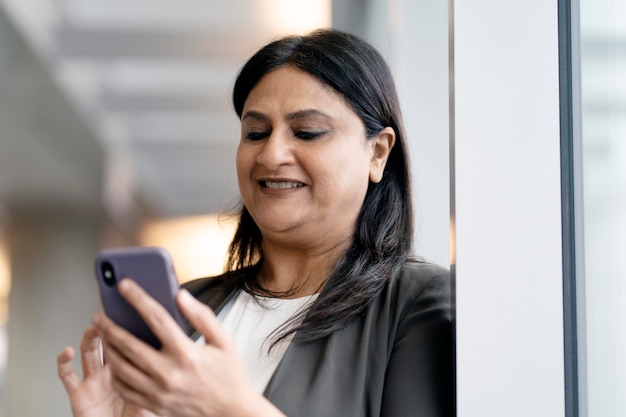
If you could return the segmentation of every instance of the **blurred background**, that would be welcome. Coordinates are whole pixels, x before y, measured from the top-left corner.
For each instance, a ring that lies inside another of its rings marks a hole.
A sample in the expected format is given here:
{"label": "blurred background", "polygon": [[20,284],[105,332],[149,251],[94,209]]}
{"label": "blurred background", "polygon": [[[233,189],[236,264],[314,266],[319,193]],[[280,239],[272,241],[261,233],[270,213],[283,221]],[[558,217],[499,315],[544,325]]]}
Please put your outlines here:
{"label": "blurred background", "polygon": [[580,192],[584,208],[584,254],[581,258],[579,289],[579,352],[581,416],[617,417],[626,415],[626,271],[623,260],[626,249],[626,2],[619,0],[580,0],[580,75],[581,101],[580,106],[582,142],[581,151],[583,188]]}
{"label": "blurred background", "polygon": [[381,0],[229,0],[0,0],[0,400],[2,417],[69,416],[66,394],[56,376],[55,356],[66,344],[76,346],[93,313],[100,309],[92,263],[99,250],[111,246],[158,245],[170,250],[180,281],[220,273],[225,251],[233,230],[232,213],[238,209],[234,156],[239,137],[239,123],[229,101],[237,70],[254,51],[277,36],[333,26],[361,36],[373,43],[386,57],[394,73],[403,107],[414,166],[417,221],[416,252],[429,261],[449,265],[449,192],[447,3],[439,1]]}

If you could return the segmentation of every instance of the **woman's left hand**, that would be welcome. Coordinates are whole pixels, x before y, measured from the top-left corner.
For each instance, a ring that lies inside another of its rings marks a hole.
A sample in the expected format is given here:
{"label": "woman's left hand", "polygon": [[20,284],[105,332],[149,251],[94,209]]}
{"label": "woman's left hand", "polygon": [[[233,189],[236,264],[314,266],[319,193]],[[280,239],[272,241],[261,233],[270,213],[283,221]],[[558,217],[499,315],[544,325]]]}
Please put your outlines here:
{"label": "woman's left hand", "polygon": [[162,415],[173,417],[283,415],[254,389],[248,379],[231,338],[223,330],[211,309],[199,302],[187,290],[180,290],[176,298],[180,309],[189,322],[205,337],[205,344],[197,344],[187,336],[166,310],[131,280],[126,279],[118,282],[118,288],[123,297],[135,308],[162,343],[162,350],[156,350],[114,323],[103,314],[96,315],[92,323],[100,330],[105,346],[105,360],[112,372],[112,385],[124,400]]}

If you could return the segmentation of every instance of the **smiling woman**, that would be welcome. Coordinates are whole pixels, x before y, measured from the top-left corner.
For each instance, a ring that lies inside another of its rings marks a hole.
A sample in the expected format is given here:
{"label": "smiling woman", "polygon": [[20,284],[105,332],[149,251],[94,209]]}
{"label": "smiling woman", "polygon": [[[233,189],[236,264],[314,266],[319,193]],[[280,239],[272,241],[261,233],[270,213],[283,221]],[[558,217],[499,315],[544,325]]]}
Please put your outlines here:
{"label": "smiling woman", "polygon": [[[75,417],[98,408],[106,416],[152,415],[185,416],[399,416],[446,417],[454,415],[453,362],[449,272],[441,267],[415,260],[412,253],[413,225],[407,145],[395,87],[387,64],[373,47],[354,36],[333,30],[319,30],[307,35],[281,38],[263,47],[244,65],[234,86],[233,101],[242,126],[236,161],[239,187],[243,204],[224,275],[187,282],[177,301],[190,326],[191,341],[150,297],[124,279],[118,289],[145,319],[164,346],[158,351],[144,345],[100,314],[85,333],[82,348],[85,379],[81,381],[71,368],[72,351],[68,348],[58,358],[59,374],[69,394]],[[98,337],[103,339],[106,364],[103,368],[97,357]]]}
{"label": "smiling woman", "polygon": [[[237,155],[239,186],[245,206],[259,228],[267,245],[287,245],[294,249],[294,241],[310,247],[313,241],[319,256],[345,249],[349,245],[370,180],[379,183],[386,160],[396,138],[392,129],[383,129],[375,138],[367,139],[362,121],[341,96],[304,71],[288,66],[271,72],[260,81],[250,93],[244,107],[241,140]],[[294,288],[275,288],[274,291],[290,291]],[[316,282],[310,290],[317,290],[322,282]],[[297,236],[307,236],[300,243]],[[331,258],[327,262],[337,262]]]}

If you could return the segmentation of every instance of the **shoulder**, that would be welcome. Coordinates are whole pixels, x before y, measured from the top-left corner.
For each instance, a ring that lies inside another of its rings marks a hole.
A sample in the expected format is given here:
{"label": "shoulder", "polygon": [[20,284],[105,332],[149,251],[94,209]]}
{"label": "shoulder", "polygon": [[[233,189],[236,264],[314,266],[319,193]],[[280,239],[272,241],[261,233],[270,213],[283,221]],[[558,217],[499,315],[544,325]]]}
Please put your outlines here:
{"label": "shoulder", "polygon": [[425,291],[427,292],[438,288],[450,294],[451,280],[449,270],[438,265],[430,263],[417,261],[408,261],[393,275],[390,281],[390,285],[396,288],[408,297],[414,296],[418,296]]}
{"label": "shoulder", "polygon": [[414,313],[425,314],[431,316],[438,316],[447,320],[451,319],[452,304],[451,283],[450,271],[440,266],[426,262],[408,261],[392,277],[389,283],[387,295],[398,310],[401,316],[406,317]]}
{"label": "shoulder", "polygon": [[448,269],[436,264],[422,261],[407,260],[395,275],[396,279],[417,281],[422,282],[426,282],[438,277],[449,281],[450,273]]}
{"label": "shoulder", "polygon": [[452,320],[450,273],[447,269],[431,264],[420,262],[412,262],[405,265],[396,273],[390,283],[390,299],[394,300],[392,315],[392,327],[388,341],[389,358],[385,372],[385,390],[380,415],[409,415],[422,414],[432,416],[452,416],[454,399],[454,328]]}

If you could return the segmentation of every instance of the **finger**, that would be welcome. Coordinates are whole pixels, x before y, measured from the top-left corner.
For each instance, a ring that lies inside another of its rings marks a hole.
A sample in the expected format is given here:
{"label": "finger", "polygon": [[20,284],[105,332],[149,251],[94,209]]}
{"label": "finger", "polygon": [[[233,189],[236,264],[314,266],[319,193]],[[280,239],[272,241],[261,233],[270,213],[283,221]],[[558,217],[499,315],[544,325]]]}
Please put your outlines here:
{"label": "finger", "polygon": [[213,345],[219,348],[228,348],[232,343],[230,337],[222,328],[212,310],[207,306],[199,301],[194,297],[185,289],[181,289],[178,293],[177,298],[178,304],[183,314],[189,321],[193,327],[204,336],[206,343]]}
{"label": "finger", "polygon": [[92,321],[95,327],[101,332],[102,338],[106,345],[104,350],[107,366],[112,357],[107,353],[107,349],[114,349],[128,361],[147,373],[156,366],[159,360],[159,353],[146,343],[133,335],[125,329],[115,323],[103,314],[97,314]]}
{"label": "finger", "polygon": [[125,381],[130,386],[142,391],[146,390],[150,390],[150,386],[153,385],[150,378],[140,369],[136,367],[136,365],[128,360],[122,353],[112,346],[107,343],[105,353],[107,360],[107,364],[111,370],[113,378]]}
{"label": "finger", "polygon": [[74,356],[74,349],[70,347],[66,347],[57,357],[57,372],[60,379],[63,384],[66,391],[69,394],[75,390],[80,385],[80,379],[74,371],[72,364],[72,360]]}
{"label": "finger", "polygon": [[175,347],[182,340],[187,339],[186,335],[178,324],[174,320],[166,309],[158,302],[143,290],[140,286],[130,279],[123,279],[118,284],[118,289],[120,293],[139,314],[161,342],[164,347]]}
{"label": "finger", "polygon": [[146,410],[152,411],[156,417],[165,415],[164,411],[157,408],[153,402],[143,393],[138,391],[131,385],[127,383],[122,379],[113,377],[112,382],[111,380],[112,388],[125,400],[125,410],[134,409],[138,410],[130,413],[132,415],[144,415]]}
{"label": "finger", "polygon": [[84,332],[80,347],[81,353],[81,360],[84,378],[86,378],[102,369],[102,363],[99,350],[100,340],[100,333],[96,327],[90,327]]}
{"label": "finger", "polygon": [[114,390],[126,401],[127,405],[148,409],[160,415],[162,410],[155,408],[160,401],[164,398],[164,394],[160,389],[153,379],[136,368],[125,359],[122,354],[107,344],[106,355],[112,374],[111,384]]}

